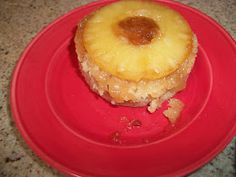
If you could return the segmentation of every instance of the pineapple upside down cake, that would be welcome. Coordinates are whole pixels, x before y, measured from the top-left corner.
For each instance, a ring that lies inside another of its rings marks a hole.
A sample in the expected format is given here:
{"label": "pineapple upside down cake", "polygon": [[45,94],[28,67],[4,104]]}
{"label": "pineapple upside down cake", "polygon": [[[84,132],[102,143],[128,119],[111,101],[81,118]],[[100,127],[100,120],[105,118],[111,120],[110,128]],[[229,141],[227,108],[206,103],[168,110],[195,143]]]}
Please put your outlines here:
{"label": "pineapple upside down cake", "polygon": [[[195,59],[197,51],[197,39],[190,26],[184,18],[176,11],[164,5],[152,1],[126,0],[122,0],[111,4],[101,8],[88,15],[79,23],[74,40],[78,57],[81,72],[92,90],[108,101],[115,105],[131,106],[135,107],[148,105],[148,112],[154,112],[162,103],[162,102],[169,99],[178,92],[185,88],[187,78],[192,69]],[[182,103],[179,103],[177,107],[182,107]],[[173,116],[169,111],[167,116]],[[179,111],[174,109],[175,113]]]}

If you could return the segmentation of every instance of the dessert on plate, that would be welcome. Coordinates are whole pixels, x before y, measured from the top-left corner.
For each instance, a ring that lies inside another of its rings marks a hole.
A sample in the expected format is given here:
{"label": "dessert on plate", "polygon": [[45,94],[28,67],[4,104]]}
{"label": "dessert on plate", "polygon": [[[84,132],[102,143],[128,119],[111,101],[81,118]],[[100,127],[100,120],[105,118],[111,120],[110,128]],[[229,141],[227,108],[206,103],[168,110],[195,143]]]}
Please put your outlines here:
{"label": "dessert on plate", "polygon": [[137,107],[147,105],[149,112],[154,112],[160,106],[163,101],[167,100],[185,88],[186,82],[189,74],[194,64],[197,51],[197,39],[190,26],[186,20],[176,11],[162,4],[150,1],[127,0],[125,1],[118,1],[103,7],[88,15],[79,23],[74,39],[80,67],[80,69],[86,81],[92,90],[108,101],[115,105],[121,105]]}

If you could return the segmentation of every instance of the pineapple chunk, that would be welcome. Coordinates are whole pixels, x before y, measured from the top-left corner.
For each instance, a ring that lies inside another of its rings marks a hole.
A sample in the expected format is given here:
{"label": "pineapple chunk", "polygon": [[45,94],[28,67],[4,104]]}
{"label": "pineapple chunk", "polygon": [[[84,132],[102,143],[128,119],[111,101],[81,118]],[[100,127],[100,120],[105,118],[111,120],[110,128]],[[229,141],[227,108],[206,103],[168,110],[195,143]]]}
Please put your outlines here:
{"label": "pineapple chunk", "polygon": [[[85,25],[83,37],[84,45],[88,53],[89,59],[96,64],[103,70],[121,79],[133,81],[139,81],[143,79],[152,80],[162,78],[174,72],[188,58],[192,51],[193,34],[190,27],[184,18],[177,12],[163,5],[157,3],[146,1],[139,1],[129,0],[127,1],[120,1],[104,7],[95,12],[88,20]],[[156,31],[154,37],[152,35],[150,42],[148,43],[137,45],[129,41],[129,39],[121,35],[116,35],[120,28],[119,24],[126,19],[135,18],[138,17],[144,17],[153,21],[156,25]]]}

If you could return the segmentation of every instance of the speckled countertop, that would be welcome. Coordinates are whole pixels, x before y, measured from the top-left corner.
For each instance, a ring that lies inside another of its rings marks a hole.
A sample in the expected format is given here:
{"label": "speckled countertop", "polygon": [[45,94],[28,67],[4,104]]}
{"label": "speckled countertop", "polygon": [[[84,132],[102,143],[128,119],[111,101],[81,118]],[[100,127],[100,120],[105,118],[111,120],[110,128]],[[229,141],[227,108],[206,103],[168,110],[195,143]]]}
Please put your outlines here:
{"label": "speckled countertop", "polygon": [[[48,166],[36,156],[34,154],[28,147],[22,139],[12,120],[11,114],[9,108],[9,84],[11,77],[12,71],[21,53],[34,36],[44,27],[58,17],[74,8],[92,1],[93,0],[10,0],[0,0],[0,177],[47,177],[64,176]],[[217,21],[236,39],[236,0],[179,0],[183,3],[201,10],[206,13]],[[209,163],[200,169],[188,176],[190,177],[231,177],[235,176],[236,167],[235,162],[235,148],[236,140],[235,137],[223,152],[222,152]]]}

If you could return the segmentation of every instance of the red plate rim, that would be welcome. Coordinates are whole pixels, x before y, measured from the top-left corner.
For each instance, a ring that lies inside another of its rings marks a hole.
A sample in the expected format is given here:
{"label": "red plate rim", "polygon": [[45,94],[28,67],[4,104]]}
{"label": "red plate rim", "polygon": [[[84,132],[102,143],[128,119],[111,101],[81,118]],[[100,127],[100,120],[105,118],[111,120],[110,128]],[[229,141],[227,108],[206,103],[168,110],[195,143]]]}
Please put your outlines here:
{"label": "red plate rim", "polygon": [[[28,52],[35,42],[39,40],[42,34],[48,31],[52,26],[60,21],[66,17],[71,15],[79,10],[85,9],[88,7],[96,6],[98,4],[102,2],[112,2],[115,0],[106,0],[102,1],[98,1],[87,4],[76,8],[61,16],[42,29],[33,39],[28,45],[24,51],[21,55],[13,71],[12,77],[10,85],[10,103],[12,115],[18,129],[24,139],[31,149],[42,159],[50,165],[63,172],[72,176],[79,176],[76,172],[70,169],[59,163],[51,158],[46,154],[35,144],[33,142],[21,123],[19,111],[16,104],[16,86],[19,72]],[[192,172],[196,170],[200,167],[205,164],[216,156],[219,152],[223,150],[236,134],[236,123],[231,130],[225,138],[221,142],[218,146],[217,146],[205,156],[199,160],[183,169],[175,172],[174,176],[182,176]],[[176,5],[191,11],[205,19],[219,30],[224,37],[225,37],[236,51],[236,44],[234,40],[228,32],[213,19],[204,13],[192,7],[182,4],[178,2],[174,2],[169,0],[157,0],[160,2]],[[84,175],[86,176],[90,174],[82,172],[80,175]],[[130,148],[137,148],[131,146]],[[119,146],[116,147],[119,148]]]}

